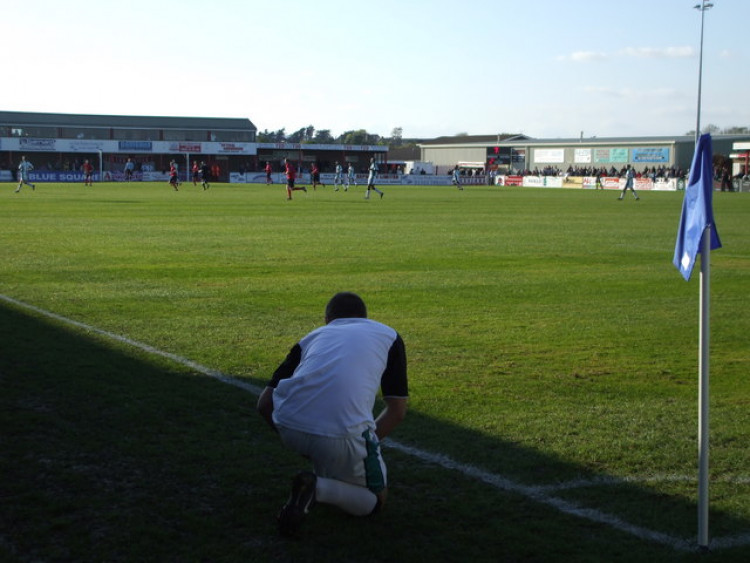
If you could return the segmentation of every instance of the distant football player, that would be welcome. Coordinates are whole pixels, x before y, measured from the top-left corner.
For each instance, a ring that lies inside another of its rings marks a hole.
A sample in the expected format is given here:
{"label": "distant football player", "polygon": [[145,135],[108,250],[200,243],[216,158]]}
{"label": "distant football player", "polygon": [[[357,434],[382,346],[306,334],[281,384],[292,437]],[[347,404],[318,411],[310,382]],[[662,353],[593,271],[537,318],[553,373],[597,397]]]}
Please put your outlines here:
{"label": "distant football player", "polygon": [[345,189],[345,191],[347,191],[351,184],[357,185],[356,178],[355,170],[353,164],[350,163],[348,167],[347,176],[347,183]]}
{"label": "distant football player", "polygon": [[191,170],[192,174],[192,179],[195,187],[196,185],[197,187],[198,180],[199,182],[201,176],[200,173],[200,167],[198,162],[197,160],[193,162]]}
{"label": "distant football player", "polygon": [[335,164],[334,187],[334,191],[339,191],[339,186],[343,186],[343,169],[340,163],[336,160]]}
{"label": "distant football player", "polygon": [[631,190],[636,200],[640,200],[634,188],[634,183],[635,173],[633,168],[628,164],[626,168],[625,177],[626,181],[618,200],[622,200],[629,188]]}
{"label": "distant football player", "polygon": [[93,175],[93,166],[87,158],[82,165],[82,170],[84,177],[84,186],[93,186],[93,181],[92,179]]}
{"label": "distant football player", "polygon": [[380,194],[381,200],[384,194],[383,192],[375,187],[374,182],[379,170],[378,166],[374,158],[371,158],[369,167],[368,171],[367,190],[365,197],[365,199],[369,199],[370,191],[373,190]]}
{"label": "distant football player", "polygon": [[458,165],[456,165],[453,170],[452,173],[452,182],[459,190],[463,190],[463,188],[461,184],[460,171]]}
{"label": "distant football player", "polygon": [[30,185],[33,191],[35,189],[35,185],[29,181],[29,174],[34,168],[31,162],[27,160],[25,156],[22,156],[18,168],[18,179],[19,183],[17,189],[14,191],[17,193],[19,192],[23,184]]}
{"label": "distant football player", "polygon": [[292,200],[292,192],[295,191],[301,190],[305,192],[307,191],[305,187],[296,187],[295,184],[296,174],[296,170],[293,164],[285,158],[284,161],[285,173],[287,180],[287,200]]}
{"label": "distant football player", "polygon": [[211,177],[211,170],[209,166],[203,160],[200,165],[200,174],[202,187],[205,192],[210,186],[209,181]]}
{"label": "distant football player", "polygon": [[320,171],[317,163],[313,163],[311,171],[311,180],[313,189],[315,190],[317,185],[326,186],[320,180]]}
{"label": "distant football player", "polygon": [[178,191],[179,181],[178,165],[175,160],[171,160],[170,163],[169,179],[169,183],[175,191]]}
{"label": "distant football player", "polygon": [[126,180],[126,181],[130,182],[132,178],[134,169],[134,163],[133,163],[131,158],[128,158],[124,168],[124,172]]}

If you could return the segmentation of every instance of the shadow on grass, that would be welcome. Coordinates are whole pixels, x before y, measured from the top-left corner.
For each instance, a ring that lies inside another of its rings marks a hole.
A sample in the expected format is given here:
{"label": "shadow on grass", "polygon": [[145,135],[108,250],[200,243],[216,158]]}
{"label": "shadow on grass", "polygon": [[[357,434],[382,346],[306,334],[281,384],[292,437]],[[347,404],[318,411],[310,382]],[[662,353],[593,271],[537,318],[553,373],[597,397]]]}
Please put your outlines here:
{"label": "shadow on grass", "polygon": [[[386,512],[368,520],[351,518],[321,504],[310,517],[298,541],[281,540],[276,534],[274,515],[287,496],[290,476],[305,463],[283,448],[253,410],[256,397],[163,359],[151,357],[5,306],[0,306],[0,507],[0,559],[14,561],[648,561],[696,561],[700,555],[636,537],[593,520],[572,516],[516,490],[504,490],[394,448],[386,448],[391,477],[391,498]],[[584,475],[584,471],[538,452],[455,428],[412,412],[406,422],[415,430],[404,435],[419,448],[445,443],[474,463],[500,471],[507,459],[534,479],[547,482],[556,475]],[[611,487],[591,487],[575,497],[584,505],[607,511],[637,525],[682,537],[690,535],[697,511],[694,504],[632,483]],[[737,533],[750,528],[750,523],[716,512],[711,517],[717,527]],[[712,561],[745,560],[749,553],[745,547],[712,553]]]}

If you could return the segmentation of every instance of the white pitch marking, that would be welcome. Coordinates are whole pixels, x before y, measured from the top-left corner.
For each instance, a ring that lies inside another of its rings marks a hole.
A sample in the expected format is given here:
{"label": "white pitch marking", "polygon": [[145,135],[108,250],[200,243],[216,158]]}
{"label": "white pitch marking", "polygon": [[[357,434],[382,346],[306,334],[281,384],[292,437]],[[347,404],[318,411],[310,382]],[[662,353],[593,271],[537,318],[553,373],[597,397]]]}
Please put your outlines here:
{"label": "white pitch marking", "polygon": [[[473,466],[458,462],[443,454],[436,454],[389,439],[383,445],[424,461],[458,472],[502,490],[521,495],[554,508],[564,513],[587,519],[594,522],[608,525],[617,530],[682,551],[697,550],[697,543],[631,524],[614,515],[581,506],[569,501],[548,495],[547,491],[562,490],[578,487],[623,482],[628,480],[605,477],[601,479],[571,481],[551,486],[529,486],[518,483],[500,475],[494,474]],[[257,395],[263,392],[261,388],[253,384],[237,379],[178,355],[163,351],[141,342],[79,322],[1,294],[0,300],[68,325],[96,334],[154,355],[166,358],[217,380]],[[744,546],[750,544],[750,533],[733,537],[712,538],[709,548],[715,549]],[[673,476],[681,480],[681,476]]]}
{"label": "white pitch marking", "polygon": [[175,354],[163,351],[141,342],[73,320],[54,313],[0,294],[0,299],[17,306],[34,312],[38,314],[81,329],[110,339],[158,356],[166,358],[225,383],[232,385],[257,395],[261,393],[262,389],[255,385],[232,377]]}

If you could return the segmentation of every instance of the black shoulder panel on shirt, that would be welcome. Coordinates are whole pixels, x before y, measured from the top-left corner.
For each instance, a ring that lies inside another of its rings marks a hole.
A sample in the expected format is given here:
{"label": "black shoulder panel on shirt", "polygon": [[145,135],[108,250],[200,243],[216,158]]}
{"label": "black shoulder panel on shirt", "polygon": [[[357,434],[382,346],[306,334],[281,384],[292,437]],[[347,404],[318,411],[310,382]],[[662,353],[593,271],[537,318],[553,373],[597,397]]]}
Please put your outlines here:
{"label": "black shoulder panel on shirt", "polygon": [[390,348],[386,367],[381,379],[381,389],[384,396],[399,397],[408,397],[407,365],[405,345],[400,335],[397,334],[396,338]]}
{"label": "black shoulder panel on shirt", "polygon": [[291,349],[284,361],[277,368],[268,384],[269,387],[275,388],[282,379],[290,378],[301,361],[302,349],[298,342]]}

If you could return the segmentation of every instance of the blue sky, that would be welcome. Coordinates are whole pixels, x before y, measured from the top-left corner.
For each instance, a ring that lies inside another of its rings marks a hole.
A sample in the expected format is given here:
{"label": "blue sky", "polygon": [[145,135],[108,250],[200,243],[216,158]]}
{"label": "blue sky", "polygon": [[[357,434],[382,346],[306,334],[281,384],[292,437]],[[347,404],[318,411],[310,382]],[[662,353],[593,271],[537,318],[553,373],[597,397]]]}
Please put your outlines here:
{"label": "blue sky", "polygon": [[[212,0],[124,0],[112,1],[4,0],[2,14],[6,52],[0,110],[98,114],[227,117],[248,117],[260,129],[295,131],[308,125],[337,134],[357,128],[388,137],[395,127],[402,127],[404,137],[520,132],[535,137],[678,135],[696,128],[700,12],[692,8],[700,0],[452,0],[316,0]],[[701,125],[750,126],[750,41],[750,0],[713,0],[714,7],[705,14],[704,60]]]}

